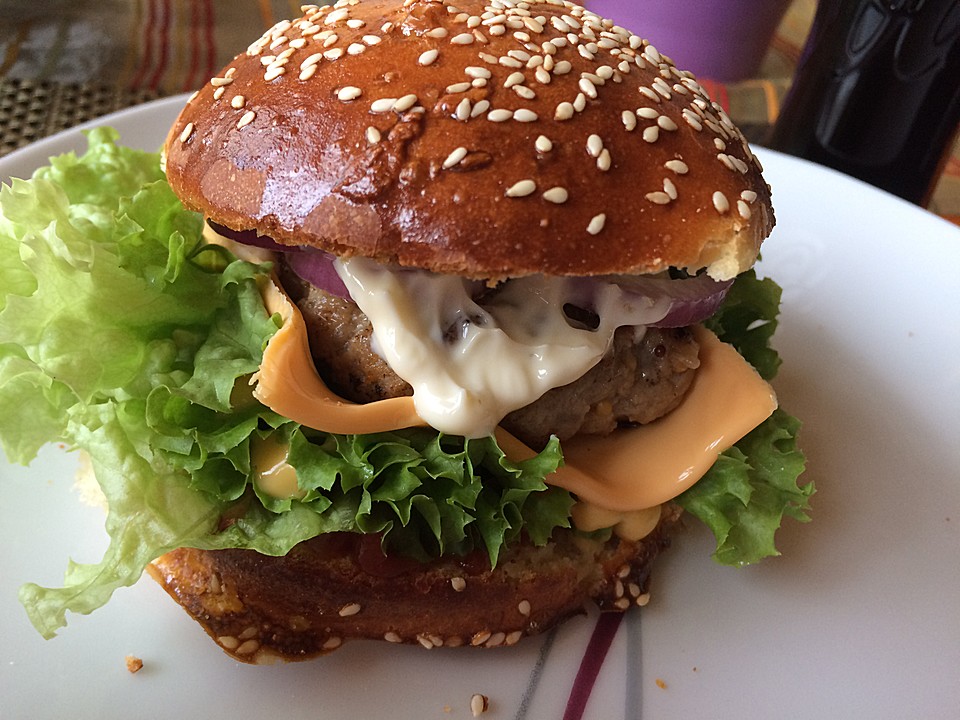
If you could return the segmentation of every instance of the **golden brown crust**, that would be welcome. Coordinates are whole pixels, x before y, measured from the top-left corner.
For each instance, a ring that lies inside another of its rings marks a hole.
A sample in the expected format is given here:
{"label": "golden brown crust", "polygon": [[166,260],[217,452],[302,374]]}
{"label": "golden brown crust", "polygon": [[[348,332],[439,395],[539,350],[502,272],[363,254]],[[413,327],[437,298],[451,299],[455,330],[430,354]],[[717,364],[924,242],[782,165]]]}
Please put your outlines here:
{"label": "golden brown crust", "polygon": [[645,601],[650,570],[654,558],[669,542],[669,534],[678,521],[679,509],[670,505],[653,534],[636,543],[613,538],[604,545],[561,530],[545,549],[522,545],[507,552],[492,572],[483,561],[444,560],[388,577],[367,572],[351,536],[327,535],[301,544],[285,557],[268,557],[246,550],[205,551],[185,548],[164,555],[149,567],[150,574],[166,589],[228,654],[243,662],[260,663],[276,660],[302,660],[337,649],[346,639],[365,638],[421,645],[425,647],[468,645],[487,647],[513,645],[525,636],[540,633],[582,610],[592,600],[604,610],[621,611]]}
{"label": "golden brown crust", "polygon": [[188,206],[233,229],[255,229],[284,243],[313,245],[341,255],[359,254],[439,271],[481,277],[517,276],[539,272],[561,275],[658,272],[670,267],[705,268],[722,280],[750,266],[773,223],[769,190],[743,137],[689,73],[678,71],[668,59],[628,32],[576,6],[556,0],[500,10],[480,0],[365,0],[312,9],[296,22],[278,24],[199,91],[173,126],[165,148],[169,181]]}

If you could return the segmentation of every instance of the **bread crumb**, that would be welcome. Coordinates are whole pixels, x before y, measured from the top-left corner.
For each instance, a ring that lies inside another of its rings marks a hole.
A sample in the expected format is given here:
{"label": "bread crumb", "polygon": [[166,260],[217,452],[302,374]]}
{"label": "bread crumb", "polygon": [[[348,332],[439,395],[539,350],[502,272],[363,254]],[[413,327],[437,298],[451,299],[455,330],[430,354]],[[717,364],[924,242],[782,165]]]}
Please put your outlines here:
{"label": "bread crumb", "polygon": [[659,678],[658,677],[655,681],[657,686],[661,689],[666,689],[667,685],[665,681]]}
{"label": "bread crumb", "polygon": [[138,657],[132,655],[128,655],[125,657],[126,669],[132,674],[136,673],[142,669],[143,665],[143,661]]}
{"label": "bread crumb", "polygon": [[487,696],[477,693],[471,696],[470,706],[473,717],[478,717],[489,709],[489,700]]}

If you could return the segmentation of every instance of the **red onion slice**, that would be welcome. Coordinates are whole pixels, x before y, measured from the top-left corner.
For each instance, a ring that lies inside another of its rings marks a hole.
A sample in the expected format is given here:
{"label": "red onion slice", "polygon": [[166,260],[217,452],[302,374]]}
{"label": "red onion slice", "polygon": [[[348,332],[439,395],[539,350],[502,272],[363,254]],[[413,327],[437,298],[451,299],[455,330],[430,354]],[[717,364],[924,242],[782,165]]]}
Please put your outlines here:
{"label": "red onion slice", "polygon": [[716,281],[705,274],[685,279],[654,278],[639,276],[630,277],[618,276],[615,281],[625,292],[644,296],[654,300],[669,299],[670,303],[666,316],[650,326],[663,328],[688,326],[703,321],[715,313],[722,303],[733,281]]}
{"label": "red onion slice", "polygon": [[348,299],[350,298],[349,292],[334,267],[335,257],[329,253],[311,248],[303,248],[298,252],[288,252],[285,256],[288,267],[304,280],[321,289],[335,296]]}

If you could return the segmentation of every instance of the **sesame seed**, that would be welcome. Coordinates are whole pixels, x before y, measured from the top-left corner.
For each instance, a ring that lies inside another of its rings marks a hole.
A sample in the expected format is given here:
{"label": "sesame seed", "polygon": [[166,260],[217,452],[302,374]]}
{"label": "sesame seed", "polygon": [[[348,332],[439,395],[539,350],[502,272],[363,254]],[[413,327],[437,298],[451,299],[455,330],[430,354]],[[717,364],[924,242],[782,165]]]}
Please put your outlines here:
{"label": "sesame seed", "polygon": [[323,53],[324,58],[332,61],[338,59],[343,56],[344,52],[343,48],[334,48],[329,50],[328,50]]}
{"label": "sesame seed", "polygon": [[589,223],[586,229],[589,234],[594,235],[598,234],[603,230],[606,220],[606,216],[603,212],[594,216]]}
{"label": "sesame seed", "polygon": [[[451,578],[451,585],[456,592],[461,592],[465,590],[466,586],[466,580],[462,577],[455,577]],[[466,153],[465,148],[464,150],[464,156]]]}
{"label": "sesame seed", "polygon": [[621,114],[621,119],[626,130],[630,131],[634,130],[637,124],[637,119],[635,113],[629,110],[624,110]]}
{"label": "sesame seed", "polygon": [[538,115],[534,112],[526,108],[520,108],[513,112],[513,119],[519,122],[534,122],[538,120]]}
{"label": "sesame seed", "polygon": [[592,99],[597,98],[597,91],[593,82],[589,79],[585,77],[581,77],[579,81],[578,86],[582,92]]}
{"label": "sesame seed", "polygon": [[381,133],[376,127],[370,126],[366,130],[365,135],[367,140],[369,144],[377,144],[381,139]]}
{"label": "sesame seed", "polygon": [[388,642],[395,643],[401,643],[402,639],[397,633],[392,631],[389,631],[384,634],[384,640]]}
{"label": "sesame seed", "polygon": [[496,60],[499,64],[505,67],[516,68],[518,69],[523,67],[523,62],[512,57],[506,56],[501,56]]}
{"label": "sesame seed", "polygon": [[235,109],[240,109],[244,107],[245,103],[245,97],[242,95],[235,95],[231,100],[230,105]]}
{"label": "sesame seed", "polygon": [[337,34],[332,33],[323,38],[323,47],[328,48],[338,42],[339,38]]}
{"label": "sesame seed", "polygon": [[473,33],[461,33],[451,38],[450,42],[454,44],[461,45],[467,45],[473,43],[475,39]]}
{"label": "sesame seed", "polygon": [[713,204],[715,208],[720,214],[724,214],[729,211],[730,207],[729,202],[724,194],[719,191],[713,192],[712,198]]}
{"label": "sesame seed", "polygon": [[485,647],[498,647],[503,644],[506,638],[506,634],[502,631],[498,631],[490,636],[484,644]]}
{"label": "sesame seed", "polygon": [[193,133],[195,127],[193,122],[188,122],[181,133],[178,140],[182,143],[186,143]]}
{"label": "sesame seed", "polygon": [[469,119],[472,109],[472,104],[468,98],[463,98],[457,106],[455,111],[455,115],[458,120],[465,121]]}
{"label": "sesame seed", "polygon": [[545,85],[550,83],[552,81],[552,77],[550,73],[543,67],[537,67],[535,71],[535,79],[540,83]]}
{"label": "sesame seed", "polygon": [[388,112],[392,110],[397,100],[396,98],[381,98],[372,102],[370,108],[371,112],[380,113]]}
{"label": "sesame seed", "polygon": [[569,199],[569,193],[565,188],[558,186],[549,189],[542,194],[543,199],[555,204],[563,204]]}
{"label": "sesame seed", "polygon": [[661,102],[661,98],[654,90],[646,86],[642,86],[639,88],[639,92],[648,98],[657,102]]}
{"label": "sesame seed", "polygon": [[213,96],[215,100],[219,100],[223,95],[225,91],[225,87],[222,86],[215,89]]}
{"label": "sesame seed", "polygon": [[505,88],[509,88],[515,85],[520,84],[524,82],[525,78],[522,72],[517,71],[510,74],[505,81],[503,85]]}
{"label": "sesame seed", "polygon": [[751,218],[752,213],[748,203],[742,199],[737,201],[738,212],[743,219],[748,220]]}
{"label": "sesame seed", "polygon": [[488,698],[484,695],[478,693],[472,695],[470,701],[470,706],[473,717],[478,717],[487,711],[489,704]]}
{"label": "sesame seed", "polygon": [[470,89],[471,86],[469,82],[460,82],[447,86],[445,90],[446,93],[457,93],[464,92]]}
{"label": "sesame seed", "polygon": [[675,185],[669,178],[665,178],[663,184],[664,190],[670,198],[672,200],[676,200],[678,196],[678,193]]}
{"label": "sesame seed", "polygon": [[448,35],[448,31],[442,27],[436,27],[426,32],[425,35],[432,38],[444,38]]}
{"label": "sesame seed", "polygon": [[303,81],[309,80],[316,72],[318,67],[316,64],[309,65],[302,70],[298,78]]}
{"label": "sesame seed", "polygon": [[539,21],[532,17],[524,17],[523,23],[528,30],[537,34],[542,33],[544,29],[542,24]]}
{"label": "sesame seed", "polygon": [[611,156],[608,149],[604,148],[601,152],[597,159],[597,165],[598,169],[604,172],[608,171],[612,164]]}
{"label": "sesame seed", "polygon": [[[467,148],[461,146],[457,148],[449,154],[442,164],[442,169],[449,169],[459,163],[468,153]],[[451,582],[456,590],[457,587],[456,580],[462,580],[462,578],[453,578]]]}
{"label": "sesame seed", "polygon": [[471,109],[470,117],[474,118],[486,113],[489,109],[491,104],[488,100],[483,99],[474,104],[472,111]]}
{"label": "sesame seed", "polygon": [[664,130],[672,132],[678,129],[677,125],[672,119],[665,115],[660,115],[657,119],[657,125]]}
{"label": "sesame seed", "polygon": [[255,119],[256,115],[254,111],[250,110],[245,113],[238,121],[236,124],[236,129],[241,129],[246,126],[250,124]]}
{"label": "sesame seed", "polygon": [[515,183],[504,193],[508,197],[526,197],[536,191],[536,184],[533,180],[525,179]]}
{"label": "sesame seed", "polygon": [[688,166],[683,161],[674,159],[675,160],[670,160],[664,163],[664,166],[668,169],[680,175],[687,174],[689,170]]}
{"label": "sesame seed", "polygon": [[244,642],[237,647],[234,652],[240,655],[248,655],[253,653],[260,647],[260,643],[256,639],[251,639]]}
{"label": "sesame seed", "polygon": [[354,100],[360,97],[362,93],[360,88],[353,86],[346,86],[337,91],[337,99],[343,102],[346,102]]}
{"label": "sesame seed", "polygon": [[301,37],[294,40],[289,43],[289,47],[296,49],[301,49],[305,46],[307,41],[305,38]]}
{"label": "sesame seed", "polygon": [[511,88],[517,95],[523,98],[528,100],[532,100],[536,98],[536,92],[532,89],[526,86],[522,85],[515,85]]}
{"label": "sesame seed", "polygon": [[655,143],[659,138],[659,126],[653,125],[655,126],[650,126],[644,129],[642,136],[645,141],[649,143]]}
{"label": "sesame seed", "polygon": [[221,636],[217,638],[217,642],[223,647],[228,650],[235,650],[239,646],[239,642],[236,637],[228,636]]}
{"label": "sesame seed", "polygon": [[353,616],[359,613],[361,609],[361,604],[353,602],[341,607],[338,614],[342,617],[348,617]]}
{"label": "sesame seed", "polygon": [[554,68],[553,73],[556,75],[564,75],[569,73],[572,69],[572,64],[568,61],[562,60],[557,62]]}
{"label": "sesame seed", "polygon": [[636,605],[642,607],[646,606],[650,600],[650,593],[644,593],[637,597],[636,601]]}
{"label": "sesame seed", "polygon": [[351,55],[358,55],[362,53],[366,50],[366,46],[361,43],[351,43],[347,49],[347,53]]}
{"label": "sesame seed", "polygon": [[573,103],[573,107],[576,112],[581,112],[585,109],[586,105],[586,95],[582,92],[578,94]]}
{"label": "sesame seed", "polygon": [[620,610],[626,610],[630,605],[630,600],[625,597],[620,597],[613,603],[614,607]]}
{"label": "sesame seed", "polygon": [[228,85],[232,83],[233,81],[232,77],[214,77],[210,79],[210,84],[215,87],[220,87]]}
{"label": "sesame seed", "polygon": [[513,111],[506,109],[493,109],[487,115],[487,119],[493,122],[503,122],[513,118]]}
{"label": "sesame seed", "polygon": [[479,646],[486,642],[490,638],[492,634],[490,631],[485,630],[476,632],[471,639],[471,646]]}
{"label": "sesame seed", "polygon": [[572,104],[568,102],[562,102],[556,106],[555,117],[556,120],[561,121],[571,119],[574,115],[574,108]]}
{"label": "sesame seed", "polygon": [[714,144],[716,148],[720,151],[724,151],[726,148],[726,143],[720,138],[714,138]]}
{"label": "sesame seed", "polygon": [[659,205],[664,205],[671,202],[671,197],[665,192],[657,191],[655,192],[648,193],[644,196],[649,201]]}
{"label": "sesame seed", "polygon": [[323,55],[319,52],[311,55],[306,58],[299,66],[301,70],[305,69],[310,66],[315,65],[322,59]]}
{"label": "sesame seed", "polygon": [[322,645],[322,649],[327,650],[333,650],[339,648],[343,642],[342,638],[333,636],[327,639]]}
{"label": "sesame seed", "polygon": [[[465,74],[472,78],[492,79],[492,75],[491,71],[481,66],[469,66],[464,69]],[[522,73],[521,75],[521,82],[522,80]]]}
{"label": "sesame seed", "polygon": [[356,18],[350,18],[346,23],[347,26],[352,29],[358,29],[362,27],[366,24],[362,19]]}
{"label": "sesame seed", "polygon": [[749,190],[745,190],[741,192],[741,198],[749,203],[754,202],[757,198],[757,193],[753,191]]}
{"label": "sesame seed", "polygon": [[592,157],[596,158],[600,153],[603,148],[603,142],[599,135],[591,134],[587,140],[586,147],[588,152]]}
{"label": "sesame seed", "polygon": [[437,58],[439,54],[439,50],[435,48],[426,51],[419,56],[418,60],[418,64],[422,66],[427,66],[432,64]]}
{"label": "sesame seed", "polygon": [[481,52],[477,54],[484,62],[494,65],[498,63],[498,58],[495,56],[485,52]]}
{"label": "sesame seed", "polygon": [[394,104],[393,110],[397,112],[404,112],[410,109],[419,101],[415,94],[407,94],[398,99]]}
{"label": "sesame seed", "polygon": [[544,135],[539,135],[535,142],[535,146],[538,152],[545,153],[551,151],[553,147],[553,143],[549,138]]}

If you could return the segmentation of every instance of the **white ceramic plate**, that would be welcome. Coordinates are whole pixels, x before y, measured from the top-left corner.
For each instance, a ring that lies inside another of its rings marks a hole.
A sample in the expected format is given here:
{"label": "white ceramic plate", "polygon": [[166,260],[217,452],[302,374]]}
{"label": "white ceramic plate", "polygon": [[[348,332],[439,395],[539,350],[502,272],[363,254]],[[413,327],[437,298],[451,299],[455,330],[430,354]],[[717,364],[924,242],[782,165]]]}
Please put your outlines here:
{"label": "white ceramic plate", "polygon": [[[677,540],[656,568],[652,603],[621,626],[585,709],[588,718],[942,718],[960,715],[960,281],[960,231],[932,215],[838,174],[777,154],[761,153],[774,189],[779,226],[764,248],[763,270],[784,285],[782,323],[776,341],[785,361],[777,385],[782,405],[805,421],[802,443],[809,456],[808,476],[818,487],[811,525],[787,522],[778,539],[784,556],[740,571],[713,565],[709,533],[694,526]],[[469,718],[472,693],[490,696],[490,718],[560,719],[597,618],[576,619],[552,636],[496,651],[425,649],[355,642],[326,658],[303,664],[255,668],[229,660],[149,579],[116,594],[111,604],[89,617],[74,617],[58,638],[45,642],[32,630],[15,596],[21,582],[59,583],[67,557],[92,562],[105,546],[100,513],[79,504],[70,490],[76,459],[52,447],[28,469],[0,463],[0,719],[19,718],[412,718]],[[173,98],[105,117],[130,145],[157,148],[184,98]],[[73,131],[0,159],[0,179],[27,175],[51,154],[83,145],[79,132]],[[129,653],[143,658],[144,670],[130,676],[123,661]]]}

